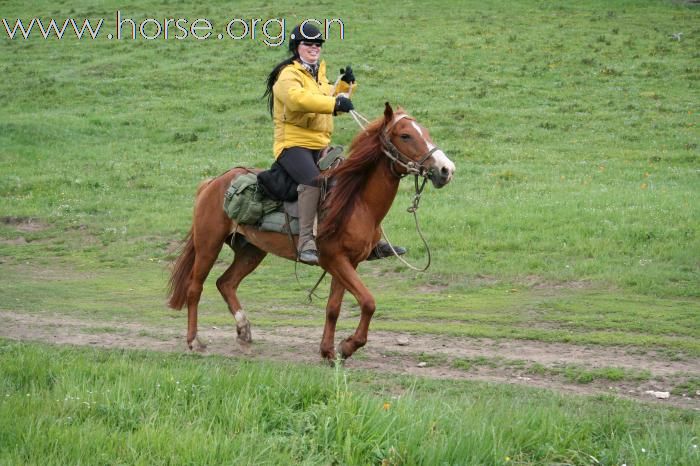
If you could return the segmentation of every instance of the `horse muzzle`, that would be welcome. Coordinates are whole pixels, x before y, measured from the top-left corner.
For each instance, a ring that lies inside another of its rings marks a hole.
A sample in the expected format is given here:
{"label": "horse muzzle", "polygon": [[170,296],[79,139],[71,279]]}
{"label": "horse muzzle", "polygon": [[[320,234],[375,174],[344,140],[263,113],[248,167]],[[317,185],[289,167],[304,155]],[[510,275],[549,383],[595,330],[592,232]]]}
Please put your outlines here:
{"label": "horse muzzle", "polygon": [[441,188],[448,184],[453,178],[455,170],[455,164],[440,150],[438,150],[432,154],[432,162],[428,171],[428,176],[435,188]]}

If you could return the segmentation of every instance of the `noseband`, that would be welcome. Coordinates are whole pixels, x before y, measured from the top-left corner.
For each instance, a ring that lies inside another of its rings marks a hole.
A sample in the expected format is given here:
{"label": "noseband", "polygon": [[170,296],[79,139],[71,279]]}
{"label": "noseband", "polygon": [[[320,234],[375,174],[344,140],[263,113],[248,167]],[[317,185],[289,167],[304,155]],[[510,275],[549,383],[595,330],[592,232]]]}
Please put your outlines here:
{"label": "noseband", "polygon": [[[389,135],[392,128],[400,121],[406,119],[416,121],[405,114],[402,114],[389,124],[384,129],[380,134],[380,140],[382,144],[382,152],[392,161],[391,168],[393,174],[398,177],[402,178],[410,174],[426,178],[430,170],[423,164],[439,149],[436,145],[420,158],[417,162],[408,157],[399,150],[390,140]],[[401,167],[407,172],[401,173],[396,171],[395,164]]]}

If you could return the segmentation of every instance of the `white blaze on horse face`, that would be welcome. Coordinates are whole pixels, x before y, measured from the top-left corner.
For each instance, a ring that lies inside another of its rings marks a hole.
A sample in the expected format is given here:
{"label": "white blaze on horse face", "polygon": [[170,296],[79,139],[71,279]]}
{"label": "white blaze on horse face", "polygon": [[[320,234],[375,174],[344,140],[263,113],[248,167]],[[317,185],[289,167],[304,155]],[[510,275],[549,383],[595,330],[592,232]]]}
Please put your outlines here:
{"label": "white blaze on horse face", "polygon": [[439,171],[447,176],[445,183],[448,183],[452,178],[456,167],[452,161],[445,155],[443,151],[438,149],[432,155],[434,165]]}
{"label": "white blaze on horse face", "polygon": [[423,139],[426,144],[427,148],[426,152],[428,152],[434,149],[435,147],[436,146],[426,139],[420,126],[417,122],[413,121],[411,123],[414,128]]}
{"label": "white blaze on horse face", "polygon": [[[450,181],[455,170],[455,165],[445,154],[442,150],[438,149],[432,155],[433,166],[441,173],[443,173],[447,175],[446,183]],[[419,125],[414,121],[411,123],[416,130],[424,139],[427,145],[427,152],[432,151],[436,146],[426,139]]]}
{"label": "white blaze on horse face", "polygon": [[412,121],[411,123],[415,130],[419,133],[421,137],[425,137],[423,135],[423,133],[420,127],[417,123],[418,122]]}

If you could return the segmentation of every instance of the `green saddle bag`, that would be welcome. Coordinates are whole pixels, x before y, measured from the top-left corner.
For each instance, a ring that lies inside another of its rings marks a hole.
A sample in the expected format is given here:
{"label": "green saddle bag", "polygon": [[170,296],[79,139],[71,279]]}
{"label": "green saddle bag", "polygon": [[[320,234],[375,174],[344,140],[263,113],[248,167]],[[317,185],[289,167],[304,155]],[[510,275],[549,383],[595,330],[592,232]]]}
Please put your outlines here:
{"label": "green saddle bag", "polygon": [[281,203],[267,198],[258,185],[256,173],[247,173],[238,176],[232,182],[225,194],[223,208],[228,216],[240,224],[248,224],[253,225],[257,224],[264,215],[274,212],[280,208]]}

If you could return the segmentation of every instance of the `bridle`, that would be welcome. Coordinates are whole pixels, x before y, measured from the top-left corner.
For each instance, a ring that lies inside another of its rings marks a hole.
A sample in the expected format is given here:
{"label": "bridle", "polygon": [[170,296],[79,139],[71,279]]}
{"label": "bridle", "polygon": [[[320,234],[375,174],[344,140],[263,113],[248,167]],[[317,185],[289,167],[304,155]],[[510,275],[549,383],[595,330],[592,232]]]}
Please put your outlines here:
{"label": "bridle", "polygon": [[[428,150],[417,162],[404,155],[391,141],[389,137],[390,132],[397,123],[404,119],[416,121],[405,114],[401,114],[385,127],[379,137],[382,144],[382,152],[392,161],[391,168],[393,174],[398,177],[401,178],[410,174],[426,178],[429,174],[429,170],[424,164],[439,148],[435,146]],[[405,173],[398,172],[395,167],[397,165],[405,169]]]}
{"label": "bridle", "polygon": [[[425,178],[424,185],[429,175],[429,170],[424,164],[439,148],[435,145],[416,161],[403,154],[390,140],[389,135],[394,126],[401,120],[406,119],[416,122],[413,118],[404,113],[395,118],[388,124],[384,128],[379,136],[380,141],[382,145],[381,152],[391,160],[391,173],[400,179],[410,174]],[[365,129],[369,121],[355,110],[351,110],[349,113],[362,129]],[[396,168],[397,165],[405,170],[405,172],[399,172]]]}

